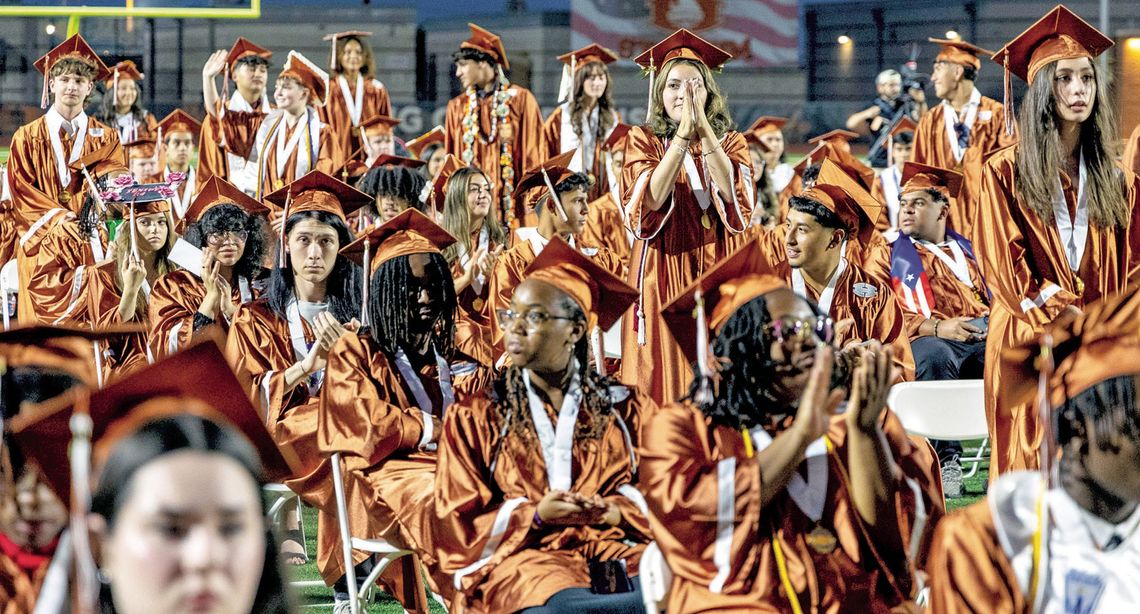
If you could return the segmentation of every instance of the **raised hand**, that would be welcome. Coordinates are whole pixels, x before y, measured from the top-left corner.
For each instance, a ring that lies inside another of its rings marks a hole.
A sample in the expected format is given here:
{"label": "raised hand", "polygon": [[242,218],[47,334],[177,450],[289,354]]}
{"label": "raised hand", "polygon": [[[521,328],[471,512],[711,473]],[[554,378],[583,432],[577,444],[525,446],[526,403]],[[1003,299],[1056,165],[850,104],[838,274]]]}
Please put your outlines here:
{"label": "raised hand", "polygon": [[122,262],[121,273],[124,289],[124,294],[128,293],[135,294],[141,287],[146,278],[146,270],[141,261],[133,256],[130,256]]}
{"label": "raised hand", "polygon": [[815,350],[814,363],[794,420],[792,428],[798,430],[805,441],[813,441],[827,433],[831,419],[843,398],[843,392],[839,390],[831,390],[830,386],[834,359],[834,349],[822,345]]}
{"label": "raised hand", "polygon": [[203,67],[202,74],[204,78],[212,78],[222,73],[226,64],[226,59],[228,54],[228,50],[217,50],[208,58]]}
{"label": "raised hand", "polygon": [[681,86],[684,90],[680,123],[676,132],[676,137],[682,139],[691,140],[695,135],[697,127],[694,115],[694,103],[690,83],[686,82]]}
{"label": "raised hand", "polygon": [[884,347],[875,340],[863,346],[860,350],[860,358],[852,376],[851,393],[846,414],[846,418],[849,428],[857,428],[865,432],[869,432],[877,428],[879,418],[886,405],[887,394],[896,375],[891,358],[891,351],[889,347]]}

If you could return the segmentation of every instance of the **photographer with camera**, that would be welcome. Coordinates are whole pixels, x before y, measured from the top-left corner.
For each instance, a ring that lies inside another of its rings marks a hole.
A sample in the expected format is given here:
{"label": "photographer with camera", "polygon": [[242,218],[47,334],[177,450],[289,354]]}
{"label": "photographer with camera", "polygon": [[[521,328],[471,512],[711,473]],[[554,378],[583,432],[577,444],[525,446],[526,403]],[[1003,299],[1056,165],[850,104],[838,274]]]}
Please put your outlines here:
{"label": "photographer with camera", "polygon": [[916,121],[926,112],[927,108],[921,75],[908,74],[908,78],[904,80],[902,73],[892,68],[880,72],[876,79],[877,96],[867,108],[850,116],[846,122],[847,129],[863,133],[869,133],[873,143],[868,159],[871,166],[878,169],[885,168],[887,164],[886,135],[897,121],[905,115]]}

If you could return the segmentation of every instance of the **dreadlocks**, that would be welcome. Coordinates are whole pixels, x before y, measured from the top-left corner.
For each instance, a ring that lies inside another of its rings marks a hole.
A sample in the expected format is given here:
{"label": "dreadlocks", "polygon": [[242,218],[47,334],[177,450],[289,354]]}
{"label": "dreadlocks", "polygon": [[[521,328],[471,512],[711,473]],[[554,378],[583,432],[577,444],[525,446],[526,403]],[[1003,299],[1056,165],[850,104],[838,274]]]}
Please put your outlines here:
{"label": "dreadlocks", "polygon": [[[413,287],[420,287],[420,282],[412,274],[409,256],[405,255],[385,260],[371,279],[368,307],[371,336],[386,354],[395,355],[402,346],[406,346],[412,326],[410,316],[419,293],[412,293]],[[442,301],[442,306],[433,331],[433,342],[436,352],[448,360],[453,355],[457,301],[452,277],[444,257],[437,253],[429,253],[426,269],[427,277],[424,283],[434,299]]]}
{"label": "dreadlocks", "polygon": [[[613,417],[613,411],[610,386],[618,383],[613,378],[597,374],[590,366],[589,335],[583,335],[575,345],[574,351],[582,392],[582,413],[587,420],[579,419],[575,435],[575,439],[600,439]],[[514,433],[525,440],[533,437],[536,432],[531,416],[527,391],[522,367],[509,367],[497,378],[490,393],[495,405],[500,424],[506,425],[506,431]],[[585,313],[573,299],[564,295],[560,299],[562,308],[572,320],[583,324],[587,321]]]}
{"label": "dreadlocks", "polygon": [[1080,392],[1067,400],[1055,414],[1057,423],[1056,435],[1058,444],[1063,446],[1084,429],[1084,423],[1086,419],[1092,423],[1094,432],[1085,434],[1085,439],[1102,450],[1118,451],[1120,440],[1140,440],[1140,416],[1136,402],[1137,384],[1135,375],[1123,375],[1104,380]]}
{"label": "dreadlocks", "polygon": [[408,206],[423,212],[424,206],[419,197],[425,186],[426,182],[425,178],[418,172],[402,166],[385,166],[369,170],[367,174],[360,180],[359,189],[373,198],[377,199],[383,196],[391,196],[404,200]]}

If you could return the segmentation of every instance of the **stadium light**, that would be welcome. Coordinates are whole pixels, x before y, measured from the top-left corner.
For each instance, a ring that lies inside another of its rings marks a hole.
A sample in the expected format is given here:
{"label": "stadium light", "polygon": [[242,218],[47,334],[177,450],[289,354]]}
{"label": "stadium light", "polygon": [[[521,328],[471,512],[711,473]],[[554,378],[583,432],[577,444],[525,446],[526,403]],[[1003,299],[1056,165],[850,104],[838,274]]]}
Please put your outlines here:
{"label": "stadium light", "polygon": [[945,33],[945,38],[951,40],[958,40],[960,37],[959,33],[955,30],[951,29]]}
{"label": "stadium light", "polygon": [[54,24],[50,23],[46,25],[45,29],[45,33],[50,36],[55,34],[56,30],[56,26]]}
{"label": "stadium light", "polygon": [[852,40],[848,35],[844,34],[837,37],[837,43],[841,45],[846,45],[851,44]]}

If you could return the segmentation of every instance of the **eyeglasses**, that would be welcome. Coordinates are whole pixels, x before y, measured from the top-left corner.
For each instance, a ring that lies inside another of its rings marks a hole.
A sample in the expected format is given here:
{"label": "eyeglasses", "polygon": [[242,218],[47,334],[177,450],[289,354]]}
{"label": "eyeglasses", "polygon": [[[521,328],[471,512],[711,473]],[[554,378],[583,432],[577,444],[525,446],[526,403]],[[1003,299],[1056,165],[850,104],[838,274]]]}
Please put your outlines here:
{"label": "eyeglasses", "polygon": [[783,343],[795,341],[801,343],[813,337],[819,342],[830,345],[834,337],[833,322],[828,316],[823,318],[795,319],[778,319],[767,325],[765,329],[776,342]]}
{"label": "eyeglasses", "polygon": [[552,315],[541,311],[533,310],[520,314],[508,309],[496,309],[496,314],[500,324],[504,328],[509,328],[517,319],[524,319],[528,329],[534,330],[546,323],[549,319],[574,321],[577,318]]}
{"label": "eyeglasses", "polygon": [[236,244],[240,244],[246,242],[249,232],[242,230],[237,231],[231,231],[215,232],[207,234],[206,239],[208,244],[212,246],[220,245],[227,242]]}

